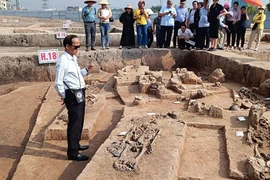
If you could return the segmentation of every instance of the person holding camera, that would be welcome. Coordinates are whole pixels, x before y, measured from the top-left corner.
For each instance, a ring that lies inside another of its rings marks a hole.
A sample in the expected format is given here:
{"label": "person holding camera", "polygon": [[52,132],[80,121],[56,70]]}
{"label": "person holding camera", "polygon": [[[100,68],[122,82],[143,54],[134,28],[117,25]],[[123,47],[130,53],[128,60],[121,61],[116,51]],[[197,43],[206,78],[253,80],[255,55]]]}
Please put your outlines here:
{"label": "person holding camera", "polygon": [[197,49],[203,50],[203,48],[209,48],[210,39],[209,28],[210,24],[208,20],[209,8],[209,0],[203,0],[203,5],[202,7],[200,2],[200,8],[201,6],[199,13],[200,19],[199,17],[198,30],[198,39],[199,45],[198,43]]}
{"label": "person holding camera", "polygon": [[75,35],[69,35],[65,37],[63,42],[65,49],[65,51],[57,61],[56,68],[55,88],[57,92],[63,101],[63,104],[65,104],[68,111],[67,139],[68,143],[67,155],[69,160],[82,161],[88,160],[90,158],[79,153],[80,150],[85,150],[89,148],[88,144],[83,146],[79,143],[81,139],[82,130],[84,122],[85,108],[85,83],[83,77],[87,74],[89,70],[93,68],[93,65],[91,64],[86,67],[82,69],[79,68],[76,56],[80,47],[80,43],[79,38]]}
{"label": "person holding camera", "polygon": [[142,0],[138,2],[138,8],[134,10],[134,18],[136,21],[137,38],[138,48],[143,48],[141,47],[148,48],[147,43],[148,45],[147,36],[147,20],[149,17],[148,12],[144,9],[145,5],[145,1],[142,1]]}
{"label": "person holding camera", "polygon": [[[218,40],[217,49],[222,50],[224,50],[225,38],[225,34],[231,30],[228,29],[228,25],[225,24],[225,20],[226,16],[229,17],[230,17],[234,14],[233,13],[232,11],[228,12],[227,14],[220,17],[220,26],[218,34]],[[225,10],[228,5],[226,2],[224,5]]]}
{"label": "person holding camera", "polygon": [[101,37],[101,42],[102,48],[104,51],[105,47],[107,49],[109,49],[110,39],[109,35],[110,31],[110,18],[112,17],[112,13],[110,8],[107,7],[108,4],[109,6],[109,2],[106,0],[101,0],[99,4],[101,5],[101,7],[98,11],[98,17],[100,20],[100,24],[99,22],[100,27]]}
{"label": "person holding camera", "polygon": [[257,35],[258,39],[257,40],[257,44],[256,42],[255,49],[253,50],[257,51],[259,47],[260,42],[262,37],[264,26],[264,21],[266,20],[266,16],[264,12],[265,10],[265,6],[261,6],[258,8],[258,12],[253,18],[254,26],[253,24],[252,30],[248,44],[248,47],[246,48],[250,49],[252,45],[252,43],[256,35]]}
{"label": "person holding camera", "polygon": [[[240,21],[238,21],[237,36],[237,46],[239,50],[244,50],[245,37],[246,31],[246,21],[249,20],[249,17],[247,13],[246,8],[247,7],[243,6],[241,8],[241,14]],[[239,47],[240,41],[241,39],[241,47]]]}
{"label": "person holding camera", "polygon": [[241,12],[239,8],[238,7],[239,4],[238,1],[235,1],[233,4],[233,8],[232,8],[229,10],[233,12],[233,14],[234,15],[227,19],[227,24],[230,31],[227,31],[227,45],[229,49],[233,49],[235,48],[236,38],[237,31],[238,25],[238,21],[239,21],[241,16]]}
{"label": "person holding camera", "polygon": [[159,48],[162,48],[164,44],[164,47],[169,49],[171,40],[173,28],[175,24],[174,19],[176,16],[176,11],[174,7],[172,7],[173,2],[171,1],[173,0],[167,0],[167,6],[166,6],[162,8],[161,9],[158,15],[159,16],[161,17],[161,26],[160,35]]}

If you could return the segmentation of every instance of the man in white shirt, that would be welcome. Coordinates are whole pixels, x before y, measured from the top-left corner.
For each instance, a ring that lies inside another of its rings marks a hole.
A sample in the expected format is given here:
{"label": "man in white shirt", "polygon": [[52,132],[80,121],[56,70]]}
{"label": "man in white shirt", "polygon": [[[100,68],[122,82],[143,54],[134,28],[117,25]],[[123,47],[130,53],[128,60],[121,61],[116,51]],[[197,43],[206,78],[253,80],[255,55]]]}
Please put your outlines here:
{"label": "man in white shirt", "polygon": [[[172,0],[168,0],[167,2],[167,6],[162,8],[159,13],[158,15],[161,17],[161,24],[159,48],[162,48],[163,44],[165,48],[169,48],[170,46],[171,38],[174,25],[174,19],[176,16],[176,11],[174,7],[172,7]],[[165,38],[166,36],[166,40]]]}
{"label": "man in white shirt", "polygon": [[190,29],[186,28],[186,26],[184,23],[178,31],[178,44],[180,49],[185,49],[186,47],[189,51],[190,49],[191,44],[187,42],[191,42],[189,41],[194,38],[193,34]]}
{"label": "man in white shirt", "polygon": [[78,143],[81,139],[81,135],[84,122],[85,106],[85,84],[83,76],[87,74],[88,70],[93,68],[93,65],[90,65],[80,70],[79,66],[78,66],[76,54],[77,54],[80,47],[80,41],[76,35],[68,35],[63,42],[65,48],[65,52],[62,55],[57,61],[56,68],[56,72],[55,87],[57,92],[65,104],[68,111],[68,124],[67,133],[68,147],[67,154],[69,160],[84,161],[90,158],[79,153],[79,150],[85,150],[89,148],[89,145],[82,146]]}

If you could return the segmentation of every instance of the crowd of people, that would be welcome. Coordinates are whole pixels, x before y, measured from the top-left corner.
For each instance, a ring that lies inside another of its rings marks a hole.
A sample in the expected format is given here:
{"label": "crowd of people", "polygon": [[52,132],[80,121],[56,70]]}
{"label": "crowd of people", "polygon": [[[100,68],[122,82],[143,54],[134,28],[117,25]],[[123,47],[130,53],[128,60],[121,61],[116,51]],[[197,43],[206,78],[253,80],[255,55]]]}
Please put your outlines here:
{"label": "crowd of people", "polygon": [[[158,11],[158,16],[152,20],[151,17],[153,10],[144,8],[146,4],[144,0],[139,0],[137,8],[133,9],[131,5],[128,5],[124,8],[125,12],[121,15],[119,20],[123,25],[123,30],[121,39],[119,49],[125,47],[129,49],[134,47],[143,48],[151,48],[154,37],[156,37],[156,47],[161,48],[167,48],[171,47],[171,40],[173,43],[173,48],[188,49],[195,48],[199,50],[207,49],[209,51],[214,51],[218,49],[223,50],[224,48],[244,50],[245,36],[249,17],[245,6],[239,8],[239,4],[236,0],[231,8],[227,2],[223,5],[219,4],[219,0],[213,0],[211,6],[209,0],[203,0],[203,2],[193,1],[191,10],[186,9],[186,0],[180,0],[180,5],[173,5],[173,0],[167,0],[167,4]],[[95,38],[96,30],[95,17],[99,17],[100,23],[101,39],[102,49],[108,49],[110,42],[109,34],[110,30],[110,19],[112,16],[112,11],[106,6],[110,3],[106,0],[100,0],[101,8],[97,10],[93,5],[97,2],[94,0],[85,1],[87,6],[83,8],[82,15],[85,24],[86,44],[86,52],[91,45],[91,50],[95,50]],[[254,51],[258,50],[264,27],[264,22],[266,18],[264,12],[266,7],[258,7],[258,12],[253,19],[254,24],[248,44],[246,48],[250,49],[255,36],[257,35],[257,42]],[[137,38],[137,46],[135,46],[135,41],[134,24],[136,28]],[[91,35],[91,44],[90,42]]]}

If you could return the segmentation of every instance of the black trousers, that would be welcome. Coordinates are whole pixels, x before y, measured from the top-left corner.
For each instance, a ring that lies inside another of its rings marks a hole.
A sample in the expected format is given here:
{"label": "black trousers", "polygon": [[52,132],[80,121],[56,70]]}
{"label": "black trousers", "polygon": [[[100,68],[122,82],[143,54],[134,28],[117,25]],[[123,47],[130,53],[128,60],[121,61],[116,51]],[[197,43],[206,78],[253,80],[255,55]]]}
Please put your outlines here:
{"label": "black trousers", "polygon": [[[227,45],[230,46],[230,45],[233,46],[235,45],[236,39],[237,28],[236,27],[237,24],[233,24],[233,21],[229,21],[227,22],[228,28],[230,31],[229,33],[227,30]],[[231,41],[230,37],[231,38],[232,35],[232,41]]]}
{"label": "black trousers", "polygon": [[[191,25],[190,23],[189,28],[193,34],[194,38],[193,39],[196,44],[195,43],[195,47],[197,47],[197,37],[196,32],[197,34],[196,30],[197,31],[194,23],[192,24]],[[194,34],[194,32],[195,32],[195,33]]]}
{"label": "black trousers", "polygon": [[179,39],[177,38],[178,36],[178,31],[181,27],[184,23],[185,25],[185,22],[183,22],[175,21],[174,31],[173,42],[173,47],[176,47],[176,39]]}
{"label": "black trousers", "polygon": [[188,49],[192,46],[188,43],[186,43],[184,39],[178,39],[178,45],[180,49]]}
{"label": "black trousers", "polygon": [[241,47],[244,47],[245,40],[246,28],[238,28],[237,31],[237,47],[239,47],[240,41],[241,39]]}
{"label": "black trousers", "polygon": [[[68,146],[67,155],[70,156],[74,156],[78,154],[78,150],[80,146],[79,141],[81,140],[81,136],[84,122],[85,108],[85,102],[80,103],[78,104],[76,100],[75,96],[70,90],[66,90],[65,95],[66,95],[65,102],[66,107],[68,111],[68,117],[69,123],[68,121],[67,136]],[[85,90],[83,90],[84,96],[85,94]]]}
{"label": "black trousers", "polygon": [[165,48],[171,47],[170,46],[171,38],[172,34],[173,26],[161,26],[160,33],[159,48],[162,48],[163,44]]}
{"label": "black trousers", "polygon": [[147,45],[149,49],[151,47],[153,40],[153,33],[152,32],[148,32],[147,35],[148,41],[148,45]]}
{"label": "black trousers", "polygon": [[199,48],[202,50],[205,46],[205,48],[209,48],[210,40],[209,27],[199,27],[198,30],[198,36]]}

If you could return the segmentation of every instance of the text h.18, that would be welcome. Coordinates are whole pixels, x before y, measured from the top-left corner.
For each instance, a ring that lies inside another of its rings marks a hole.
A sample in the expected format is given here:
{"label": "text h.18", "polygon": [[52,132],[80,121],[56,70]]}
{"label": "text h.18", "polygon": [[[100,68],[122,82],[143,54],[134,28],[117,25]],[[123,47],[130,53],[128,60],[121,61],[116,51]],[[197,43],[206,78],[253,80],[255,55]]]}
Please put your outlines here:
{"label": "text h.18", "polygon": [[40,64],[49,63],[56,63],[57,60],[59,56],[58,50],[56,49],[54,50],[42,50],[38,51],[39,62]]}

